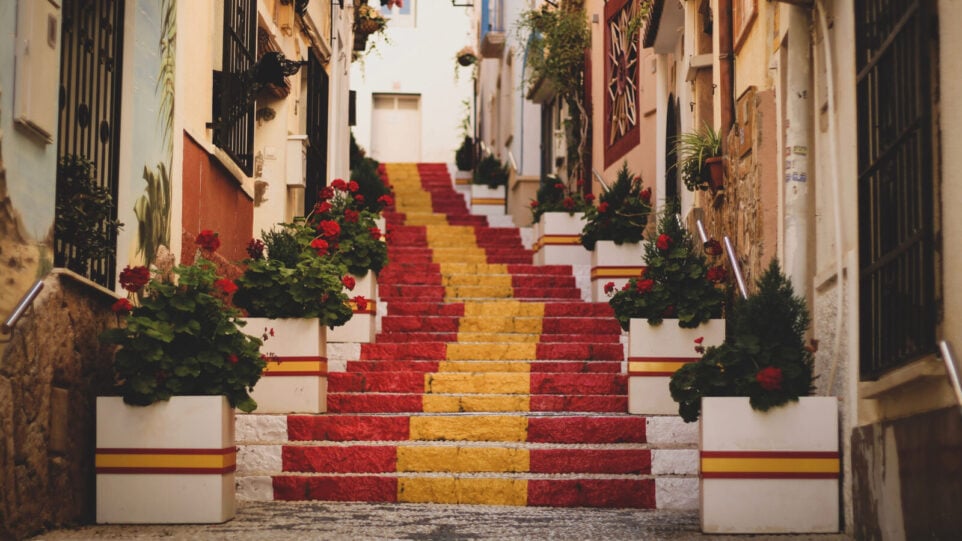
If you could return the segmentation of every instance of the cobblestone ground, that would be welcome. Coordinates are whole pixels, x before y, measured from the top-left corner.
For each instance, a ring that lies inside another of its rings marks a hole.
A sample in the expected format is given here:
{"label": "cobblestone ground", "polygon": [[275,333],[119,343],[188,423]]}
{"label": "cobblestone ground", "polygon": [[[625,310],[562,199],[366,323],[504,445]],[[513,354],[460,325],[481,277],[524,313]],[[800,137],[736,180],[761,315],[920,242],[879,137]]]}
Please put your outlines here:
{"label": "cobblestone ground", "polygon": [[235,518],[227,523],[211,525],[101,525],[49,532],[32,539],[54,541],[108,539],[139,540],[155,539],[172,540],[296,540],[307,539],[356,540],[387,539],[408,540],[552,539],[557,540],[693,540],[756,539],[839,541],[851,539],[843,535],[713,536],[700,534],[697,512],[650,511],[626,509],[557,508],[394,504],[336,504],[312,502],[245,502],[239,504]]}

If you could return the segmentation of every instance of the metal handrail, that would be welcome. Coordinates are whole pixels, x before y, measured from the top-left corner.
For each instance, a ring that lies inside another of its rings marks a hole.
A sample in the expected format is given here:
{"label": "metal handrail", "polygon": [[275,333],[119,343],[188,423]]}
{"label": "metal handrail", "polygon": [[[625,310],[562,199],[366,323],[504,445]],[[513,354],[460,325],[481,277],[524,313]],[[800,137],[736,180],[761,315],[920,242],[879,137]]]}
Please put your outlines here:
{"label": "metal handrail", "polygon": [[701,220],[697,218],[696,225],[697,231],[701,240],[703,244],[707,243],[709,240],[705,229]]}
{"label": "metal handrail", "polygon": [[44,286],[43,280],[38,280],[23,296],[4,323],[0,327],[0,333],[6,334],[10,334],[13,330],[16,324],[38,295]]}
{"label": "metal handrail", "polygon": [[958,403],[962,408],[962,385],[960,381],[958,370],[950,344],[944,340],[939,342],[939,346],[949,379],[956,397]]}
{"label": "metal handrail", "polygon": [[507,153],[509,164],[514,170],[516,172],[520,173],[515,159],[511,150],[508,150]]}
{"label": "metal handrail", "polygon": [[741,295],[744,300],[748,298],[747,288],[732,244],[729,237],[725,235],[724,240],[727,253],[728,253],[730,263]]}
{"label": "metal handrail", "polygon": [[593,175],[599,182],[603,188],[606,192],[610,191],[610,188],[604,179],[598,171],[597,171],[593,166],[591,170]]}

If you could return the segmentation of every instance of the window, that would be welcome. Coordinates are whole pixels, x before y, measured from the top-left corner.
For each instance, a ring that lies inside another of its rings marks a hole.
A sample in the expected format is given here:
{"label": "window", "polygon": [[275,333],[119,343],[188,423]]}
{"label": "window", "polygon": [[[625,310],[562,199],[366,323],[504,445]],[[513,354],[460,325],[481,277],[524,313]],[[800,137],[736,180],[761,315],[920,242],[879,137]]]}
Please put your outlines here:
{"label": "window", "polygon": [[855,3],[858,123],[858,182],[860,273],[860,366],[862,379],[872,379],[887,371],[935,351],[936,297],[933,230],[934,166],[932,80],[937,52],[933,38],[933,2],[924,0],[894,3],[884,0],[859,0]]}
{"label": "window", "polygon": [[253,171],[254,103],[249,94],[252,90],[249,74],[255,62],[256,46],[256,0],[224,0],[224,9],[222,66],[220,71],[214,71],[213,109],[212,114],[213,142],[230,156],[246,175],[251,176]]}
{"label": "window", "polygon": [[318,60],[316,52],[312,49],[308,55],[307,76],[307,92],[306,96],[307,108],[306,121],[308,141],[306,171],[305,204],[304,215],[309,214],[318,200],[318,192],[327,185],[328,154],[328,120],[329,78],[323,66]]}

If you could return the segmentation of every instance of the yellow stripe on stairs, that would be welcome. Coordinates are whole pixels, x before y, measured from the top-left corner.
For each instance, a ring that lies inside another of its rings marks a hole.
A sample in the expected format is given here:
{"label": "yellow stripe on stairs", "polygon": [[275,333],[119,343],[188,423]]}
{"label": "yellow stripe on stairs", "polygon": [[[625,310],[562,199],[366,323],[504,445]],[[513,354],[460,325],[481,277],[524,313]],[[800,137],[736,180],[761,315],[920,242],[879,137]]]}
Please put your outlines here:
{"label": "yellow stripe on stairs", "polygon": [[522,479],[463,478],[457,477],[443,477],[413,478],[403,477],[398,480],[398,502],[407,503],[425,503],[523,506],[527,504],[527,481]]}
{"label": "yellow stripe on stairs", "polygon": [[530,465],[529,450],[522,448],[447,446],[402,446],[397,447],[397,472],[528,472]]}
{"label": "yellow stripe on stairs", "polygon": [[528,421],[526,417],[518,416],[492,415],[480,415],[478,416],[412,416],[409,421],[409,436],[410,440],[433,441],[497,441],[522,442],[526,440]]}

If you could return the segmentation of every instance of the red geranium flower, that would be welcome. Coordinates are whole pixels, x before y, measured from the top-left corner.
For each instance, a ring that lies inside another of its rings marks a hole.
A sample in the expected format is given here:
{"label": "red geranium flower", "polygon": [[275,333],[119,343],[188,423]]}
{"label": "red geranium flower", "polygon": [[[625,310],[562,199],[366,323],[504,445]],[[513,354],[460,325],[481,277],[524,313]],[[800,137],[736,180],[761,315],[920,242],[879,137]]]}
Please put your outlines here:
{"label": "red geranium flower", "polygon": [[332,181],[330,186],[335,189],[343,191],[347,190],[348,186],[346,182],[342,179],[339,178]]}
{"label": "red geranium flower", "polygon": [[659,250],[666,251],[668,250],[673,242],[672,238],[667,234],[663,233],[657,238],[656,245]]}
{"label": "red geranium flower", "polygon": [[356,194],[354,197],[354,199],[357,203],[362,204],[366,201],[365,200],[364,196],[360,194]]}
{"label": "red geranium flower", "polygon": [[603,202],[598,205],[598,209],[599,213],[605,213],[608,211],[609,205],[607,202]]}
{"label": "red geranium flower", "polygon": [[654,285],[654,279],[644,279],[636,281],[636,288],[639,294],[643,294],[647,293],[651,291]]}
{"label": "red geranium flower", "polygon": [[650,202],[652,192],[650,187],[643,189],[640,193],[640,198],[646,202]]}
{"label": "red geranium flower", "polygon": [[362,296],[355,296],[353,300],[355,303],[359,311],[365,311],[368,306],[368,302],[366,298]]}
{"label": "red geranium flower", "polygon": [[233,364],[237,364],[239,360],[238,356],[232,353],[227,356],[227,360],[231,363]]}
{"label": "red geranium flower", "polygon": [[344,275],[341,280],[344,287],[349,290],[353,290],[356,285],[356,281],[354,277],[350,275]]}
{"label": "red geranium flower", "polygon": [[604,293],[610,295],[613,291],[615,286],[614,282],[610,281],[604,285]]}
{"label": "red geranium flower", "polygon": [[332,209],[332,205],[327,201],[323,201],[315,204],[315,213],[322,214],[328,212]]}
{"label": "red geranium flower", "polygon": [[357,223],[360,214],[356,211],[351,209],[344,209],[344,219],[346,223]]}
{"label": "red geranium flower", "polygon": [[219,239],[218,233],[205,229],[199,233],[195,240],[196,244],[200,245],[201,249],[212,252],[217,250],[220,247],[221,243]]}
{"label": "red geranium flower", "polygon": [[380,240],[381,236],[381,232],[378,227],[370,227],[369,231],[371,235],[374,240]]}
{"label": "red geranium flower", "polygon": [[722,248],[720,242],[712,238],[704,243],[703,248],[705,254],[711,256],[719,256],[722,252]]}
{"label": "red geranium flower", "polygon": [[559,182],[554,185],[554,188],[558,190],[564,190],[565,187],[564,184],[563,184]]}
{"label": "red geranium flower", "polygon": [[257,239],[251,239],[248,244],[246,250],[250,258],[254,260],[258,260],[263,259],[265,246],[261,240]]}
{"label": "red geranium flower", "polygon": [[782,371],[779,367],[769,366],[764,368],[763,368],[756,373],[756,379],[762,388],[768,391],[775,391],[781,389],[783,377]]}
{"label": "red geranium flower", "polygon": [[310,242],[310,247],[316,250],[318,256],[323,256],[327,254],[329,247],[328,242],[320,238],[316,238]]}
{"label": "red geranium flower", "polygon": [[132,303],[126,298],[120,298],[111,306],[111,310],[116,314],[121,315],[127,315],[132,311],[133,307]]}
{"label": "red geranium flower", "polygon": [[320,222],[317,229],[322,236],[326,238],[335,238],[339,235],[341,230],[340,226],[336,221],[330,220],[325,220]]}
{"label": "red geranium flower", "polygon": [[239,287],[231,280],[226,278],[222,278],[214,281],[214,286],[221,291],[226,294],[230,294],[235,292]]}
{"label": "red geranium flower", "polygon": [[584,199],[589,202],[590,202],[594,201],[595,197],[594,195],[589,193],[584,195]]}
{"label": "red geranium flower", "polygon": [[122,287],[126,290],[132,293],[136,293],[145,285],[150,281],[150,273],[148,268],[144,266],[139,266],[132,268],[128,265],[120,272],[119,280]]}
{"label": "red geranium flower", "polygon": [[383,195],[378,198],[378,202],[385,206],[391,206],[395,203],[394,202],[393,198],[389,195]]}
{"label": "red geranium flower", "polygon": [[570,210],[574,209],[575,205],[575,201],[570,197],[565,197],[562,203],[563,207],[567,210]]}
{"label": "red geranium flower", "polygon": [[532,200],[530,203],[530,207],[532,208],[536,208],[539,204],[539,202],[535,200]]}
{"label": "red geranium flower", "polygon": [[676,314],[675,313],[676,310],[674,305],[668,305],[663,312],[663,317],[671,317]]}
{"label": "red geranium flower", "polygon": [[347,188],[349,192],[354,193],[358,191],[359,189],[359,184],[355,181],[351,180],[347,185]]}
{"label": "red geranium flower", "polygon": [[727,270],[722,266],[718,265],[710,268],[707,272],[707,279],[712,282],[717,283],[724,282],[727,278]]}
{"label": "red geranium flower", "polygon": [[334,190],[330,187],[325,187],[319,191],[318,195],[319,199],[325,201],[334,198]]}

